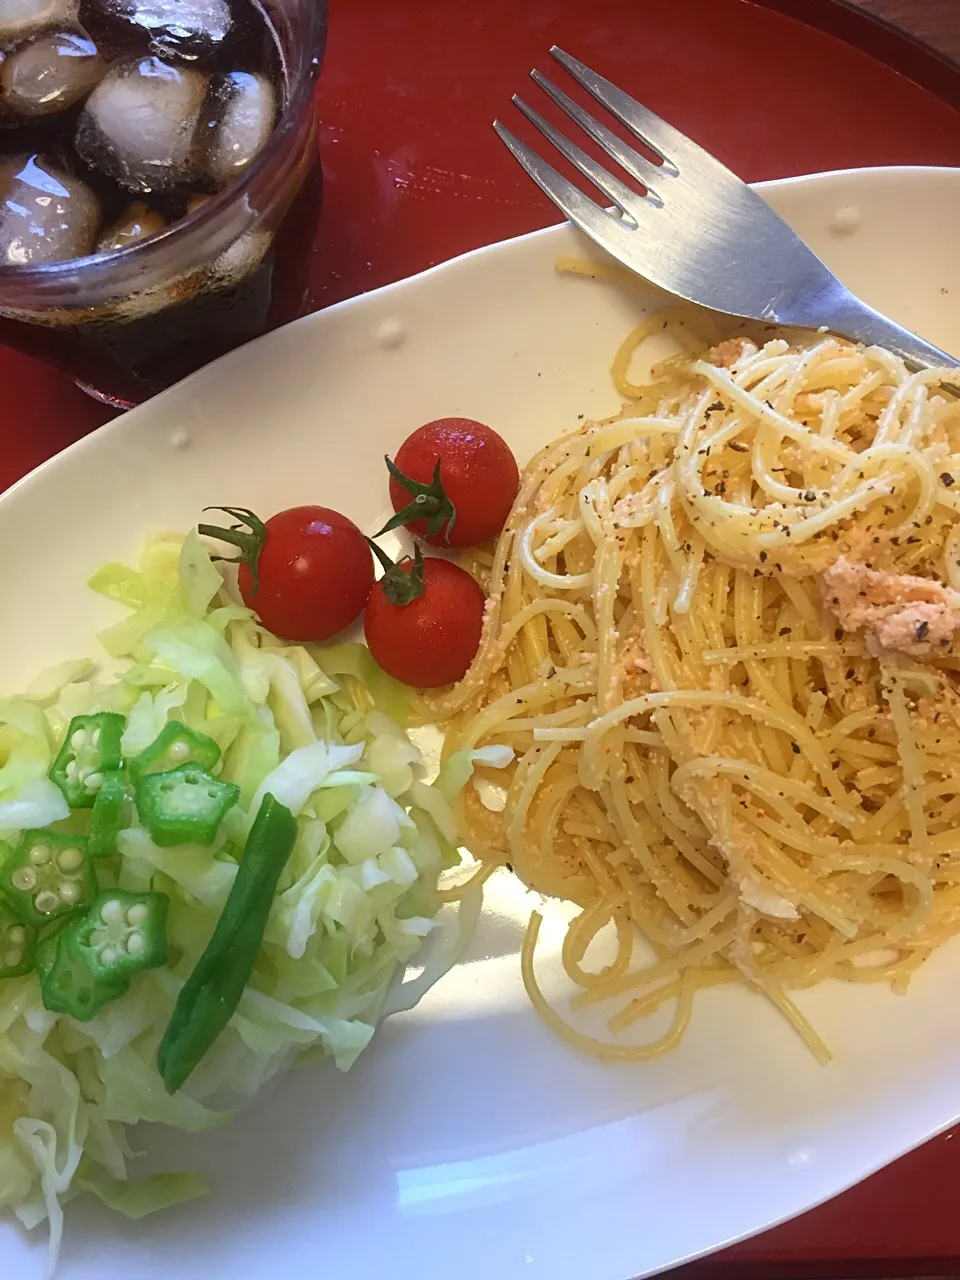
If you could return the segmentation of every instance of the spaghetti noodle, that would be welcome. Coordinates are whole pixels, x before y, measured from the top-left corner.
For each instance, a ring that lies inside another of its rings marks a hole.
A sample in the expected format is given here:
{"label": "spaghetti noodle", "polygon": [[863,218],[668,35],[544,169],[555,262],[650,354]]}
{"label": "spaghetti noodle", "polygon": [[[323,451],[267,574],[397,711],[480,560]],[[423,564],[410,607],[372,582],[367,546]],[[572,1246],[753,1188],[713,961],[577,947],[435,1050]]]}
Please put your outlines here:
{"label": "spaghetti noodle", "polygon": [[[574,1043],[606,1057],[642,1059],[672,1048],[684,1033],[697,989],[725,982],[747,983],[782,1010],[822,1061],[829,1053],[787,994],[825,979],[887,982],[902,992],[919,964],[960,926],[960,650],[953,640],[960,618],[960,404],[941,388],[946,371],[910,372],[895,355],[816,334],[806,345],[738,338],[662,362],[644,386],[629,381],[631,355],[655,327],[647,320],[629,336],[613,364],[625,405],[614,419],[586,424],[540,451],[524,472],[517,502],[493,555],[478,554],[472,567],[489,589],[488,617],[479,653],[462,683],[434,701],[430,714],[445,723],[447,752],[499,742],[516,749],[505,805],[489,805],[481,768],[460,802],[465,843],[485,864],[509,864],[531,888],[581,905],[563,947],[563,966],[579,988],[574,1008],[609,1002],[610,1041],[585,1036],[546,1001],[532,963],[540,918],[533,915],[522,959],[531,1001],[552,1027]],[[668,1032],[646,1045],[616,1035],[670,1000],[677,1009]],[[600,934],[611,943],[603,968],[585,963]],[[645,939],[653,962],[637,963],[637,935]],[[697,340],[667,319],[689,349]]]}

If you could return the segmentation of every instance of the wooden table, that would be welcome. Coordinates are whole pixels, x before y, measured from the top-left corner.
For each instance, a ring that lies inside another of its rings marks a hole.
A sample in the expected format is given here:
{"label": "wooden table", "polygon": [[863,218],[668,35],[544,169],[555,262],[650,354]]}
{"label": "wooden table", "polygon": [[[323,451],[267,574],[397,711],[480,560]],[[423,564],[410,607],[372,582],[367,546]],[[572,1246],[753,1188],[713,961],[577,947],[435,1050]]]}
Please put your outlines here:
{"label": "wooden table", "polygon": [[879,17],[902,29],[960,63],[960,3],[956,0],[852,0],[858,7]]}

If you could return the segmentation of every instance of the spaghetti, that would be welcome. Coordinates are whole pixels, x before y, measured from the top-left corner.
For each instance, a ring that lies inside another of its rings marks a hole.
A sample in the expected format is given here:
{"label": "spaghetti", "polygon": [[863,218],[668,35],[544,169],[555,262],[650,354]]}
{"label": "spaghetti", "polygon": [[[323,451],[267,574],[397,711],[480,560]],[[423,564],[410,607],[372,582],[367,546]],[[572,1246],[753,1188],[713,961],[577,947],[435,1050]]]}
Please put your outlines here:
{"label": "spaghetti", "polygon": [[[960,925],[960,649],[954,642],[960,608],[960,403],[942,390],[946,371],[910,372],[896,356],[817,334],[806,345],[736,338],[707,351],[667,319],[689,350],[659,365],[643,386],[628,380],[632,354],[655,327],[647,320],[628,337],[613,366],[625,404],[615,419],[586,424],[543,449],[526,468],[512,515],[492,556],[478,553],[472,567],[489,589],[488,615],[480,650],[464,681],[432,703],[431,715],[445,723],[447,752],[500,742],[516,750],[505,804],[491,804],[481,769],[459,804],[465,843],[487,865],[509,864],[530,888],[580,904],[563,948],[563,966],[579,988],[574,1008],[608,1002],[609,1041],[586,1036],[550,1005],[537,984],[533,961],[540,916],[533,915],[523,954],[524,981],[537,1010],[560,1035],[604,1057],[643,1059],[674,1047],[686,1028],[697,990],[720,983],[745,982],[782,1010],[822,1061],[830,1055],[787,993],[827,979],[888,982],[902,992],[919,964]],[[675,1003],[673,1023],[660,1039],[641,1045],[616,1036],[666,1002]],[[598,968],[586,964],[594,942],[603,935],[608,963]],[[639,934],[653,960],[637,962]]]}

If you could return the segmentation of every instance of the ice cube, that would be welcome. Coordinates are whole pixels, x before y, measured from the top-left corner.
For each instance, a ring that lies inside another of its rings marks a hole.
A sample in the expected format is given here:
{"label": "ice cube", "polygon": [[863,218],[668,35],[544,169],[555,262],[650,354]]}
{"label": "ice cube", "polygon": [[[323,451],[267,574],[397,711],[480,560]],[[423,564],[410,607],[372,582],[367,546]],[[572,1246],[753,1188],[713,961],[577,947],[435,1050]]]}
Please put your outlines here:
{"label": "ice cube", "polygon": [[0,0],[0,44],[6,45],[13,41],[19,40],[36,31],[53,26],[66,27],[73,25],[77,16],[78,0]]}
{"label": "ice cube", "polygon": [[237,70],[218,78],[212,99],[214,108],[211,118],[207,123],[209,132],[206,143],[206,170],[217,186],[224,186],[235,178],[264,146],[274,126],[277,112],[276,95],[272,84],[266,77]]}
{"label": "ice cube", "polygon": [[102,233],[96,246],[99,252],[122,249],[149,237],[158,234],[166,228],[167,223],[163,216],[143,202],[134,202],[125,209],[118,220]]}
{"label": "ice cube", "polygon": [[[252,274],[259,266],[272,246],[273,234],[267,228],[259,227],[243,233],[216,258],[209,267],[209,276],[216,288],[233,287]],[[193,213],[207,203],[210,197],[203,193],[190,196],[186,202],[186,213]]]}
{"label": "ice cube", "polygon": [[164,56],[180,57],[191,60],[213,54],[229,36],[234,21],[228,0],[100,0],[100,8],[112,18],[146,31],[150,38],[152,50]]}
{"label": "ice cube", "polygon": [[74,145],[86,163],[130,190],[143,193],[168,189],[194,180],[197,168],[195,136],[209,78],[195,69],[175,67],[153,56],[112,70],[89,96],[77,127]]}
{"label": "ice cube", "polygon": [[0,163],[0,264],[7,266],[30,266],[81,257],[90,252],[96,239],[101,219],[97,197],[85,182],[66,173],[39,154],[7,158]]}
{"label": "ice cube", "polygon": [[18,48],[0,64],[0,101],[7,112],[19,117],[38,117],[56,113],[74,105],[89,93],[105,72],[105,66],[94,43],[84,30],[78,28],[73,31],[41,33]]}

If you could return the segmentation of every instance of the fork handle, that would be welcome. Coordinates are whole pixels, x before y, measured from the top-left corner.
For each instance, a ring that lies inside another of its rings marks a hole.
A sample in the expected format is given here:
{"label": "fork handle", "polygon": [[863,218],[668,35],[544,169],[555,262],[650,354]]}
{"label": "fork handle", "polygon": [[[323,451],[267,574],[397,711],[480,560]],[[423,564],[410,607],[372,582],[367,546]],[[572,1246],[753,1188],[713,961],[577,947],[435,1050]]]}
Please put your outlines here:
{"label": "fork handle", "polygon": [[960,360],[927,342],[867,305],[845,289],[824,312],[831,330],[867,345],[879,345],[902,357],[908,365],[920,368],[941,367],[960,368]]}

